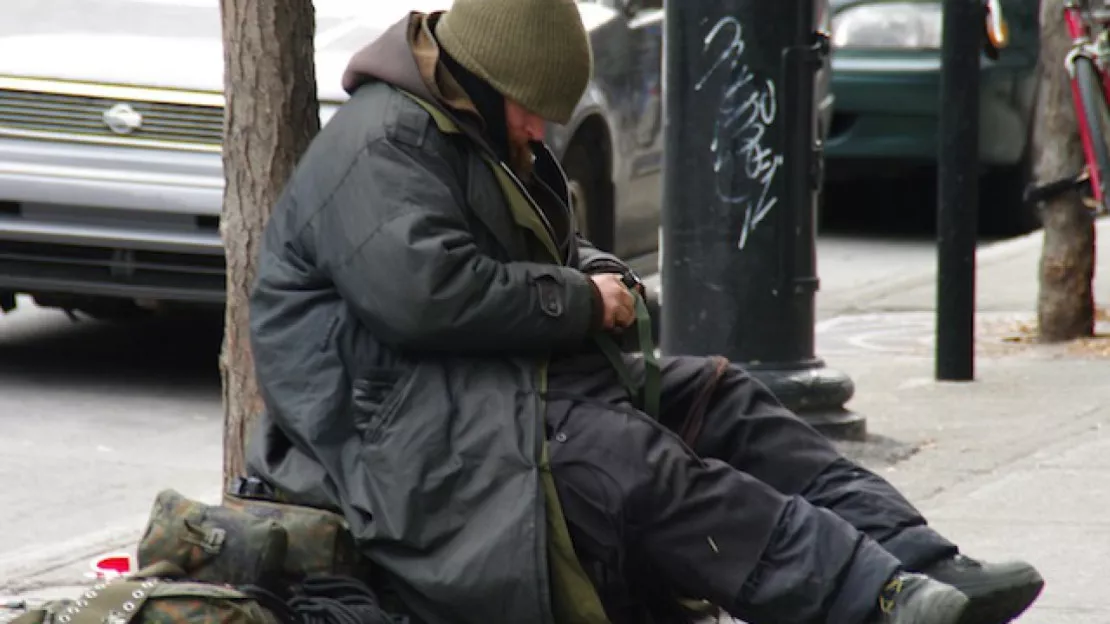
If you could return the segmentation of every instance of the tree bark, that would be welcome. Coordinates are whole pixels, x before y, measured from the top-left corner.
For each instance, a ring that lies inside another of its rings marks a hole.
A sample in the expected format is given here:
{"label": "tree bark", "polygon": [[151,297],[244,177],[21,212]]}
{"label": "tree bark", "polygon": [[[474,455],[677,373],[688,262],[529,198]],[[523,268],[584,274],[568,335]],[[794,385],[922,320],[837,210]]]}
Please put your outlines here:
{"label": "tree bark", "polygon": [[[1094,335],[1094,303],[1092,283],[1094,274],[1095,234],[1094,223],[1078,191],[1069,191],[1045,203],[1042,218],[1044,229],[1039,274],[1038,320],[1040,339],[1046,342],[1058,342]],[[1062,14],[1062,1],[1044,0],[1040,10],[1041,40],[1039,79],[1033,136],[1033,177],[1039,185],[1072,176],[1083,170],[1085,163],[1065,60],[1071,44]]]}
{"label": "tree bark", "polygon": [[250,347],[249,296],[256,272],[255,267],[265,223],[296,163],[320,128],[314,57],[315,17],[312,0],[221,0],[226,98],[223,151],[225,185],[221,232],[227,260],[227,295],[224,342],[220,360],[225,416],[224,447],[224,485],[244,473],[244,443],[251,424],[262,408]]}

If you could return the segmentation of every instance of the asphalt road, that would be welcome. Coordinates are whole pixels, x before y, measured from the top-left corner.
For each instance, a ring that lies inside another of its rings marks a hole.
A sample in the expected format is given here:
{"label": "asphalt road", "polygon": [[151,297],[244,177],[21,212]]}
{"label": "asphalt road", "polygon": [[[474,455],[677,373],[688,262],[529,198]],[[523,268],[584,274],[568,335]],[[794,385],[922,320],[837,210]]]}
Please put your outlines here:
{"label": "asphalt road", "polygon": [[49,568],[58,561],[129,538],[137,525],[139,529],[158,489],[173,486],[192,496],[213,497],[219,490],[221,417],[216,359],[220,334],[213,324],[200,321],[174,326],[113,326],[90,322],[73,323],[62,314],[25,305],[0,319],[0,588],[26,571]]}

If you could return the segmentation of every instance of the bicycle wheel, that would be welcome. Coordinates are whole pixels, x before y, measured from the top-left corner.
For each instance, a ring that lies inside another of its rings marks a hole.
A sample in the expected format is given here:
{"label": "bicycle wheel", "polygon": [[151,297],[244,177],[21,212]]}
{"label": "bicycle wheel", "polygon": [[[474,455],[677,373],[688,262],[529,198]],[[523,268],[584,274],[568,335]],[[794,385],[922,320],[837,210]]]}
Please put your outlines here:
{"label": "bicycle wheel", "polygon": [[[1095,163],[1087,163],[1096,166],[1099,180],[1101,203],[1100,212],[1110,211],[1110,152],[1106,140],[1110,123],[1110,112],[1103,89],[1102,79],[1093,62],[1088,58],[1080,56],[1075,59],[1075,78],[1080,94],[1082,111],[1088,128]],[[1092,191],[1094,181],[1092,177]]]}

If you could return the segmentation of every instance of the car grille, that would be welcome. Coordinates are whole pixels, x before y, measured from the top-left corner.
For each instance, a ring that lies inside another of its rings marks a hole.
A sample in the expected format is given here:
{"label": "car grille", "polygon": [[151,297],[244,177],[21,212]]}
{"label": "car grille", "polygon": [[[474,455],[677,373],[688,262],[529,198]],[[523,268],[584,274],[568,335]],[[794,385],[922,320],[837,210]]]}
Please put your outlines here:
{"label": "car grille", "polygon": [[[87,95],[75,92],[70,84],[56,91],[43,89],[7,88],[0,82],[0,135],[140,146],[152,146],[202,151],[219,151],[223,129],[223,106],[217,103],[173,103],[144,98],[113,98],[112,89],[89,89],[105,91],[104,95]],[[129,95],[139,90],[115,89]],[[115,122],[115,130],[110,126],[109,119]]]}
{"label": "car grille", "polygon": [[[113,249],[89,246],[0,241],[0,287],[7,283],[65,284],[63,291],[88,290],[92,292],[145,291],[172,298],[207,301],[218,301],[224,297],[226,264],[223,255],[191,254],[153,251]],[[44,285],[37,288],[48,290]]]}

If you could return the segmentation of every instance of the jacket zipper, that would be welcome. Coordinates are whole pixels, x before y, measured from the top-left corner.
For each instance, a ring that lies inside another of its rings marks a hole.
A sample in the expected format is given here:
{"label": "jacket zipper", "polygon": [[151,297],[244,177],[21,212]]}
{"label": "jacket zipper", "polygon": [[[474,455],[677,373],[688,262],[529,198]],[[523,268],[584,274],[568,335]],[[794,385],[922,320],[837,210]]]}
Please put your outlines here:
{"label": "jacket zipper", "polygon": [[[518,177],[513,172],[497,155],[484,139],[462,123],[450,112],[441,107],[437,106],[441,113],[454,122],[464,136],[470,139],[491,161],[495,162],[502,171],[506,173],[539,218],[546,232],[555,246],[559,248],[559,243],[551,223],[544,212],[537,204]],[[565,174],[558,162],[544,143],[543,147],[547,154],[556,165],[565,185],[566,181]],[[563,258],[558,259],[564,266],[568,264],[570,259],[570,245],[568,244]]]}
{"label": "jacket zipper", "polygon": [[[555,235],[554,229],[546,215],[530,195],[524,185],[512,171],[496,154],[480,136],[475,134],[441,106],[436,107],[458,127],[463,135],[467,137],[508,175],[533,210],[538,216],[553,244],[558,248],[558,241]],[[545,425],[546,402],[543,396],[547,382],[547,363],[541,363],[537,380],[541,385],[537,394],[537,401],[539,420],[533,448],[534,460],[538,470],[543,458],[543,445],[546,439],[543,429]],[[553,610],[548,569],[544,564],[537,572],[542,585],[539,589],[544,615],[544,624],[554,624],[552,614]],[[537,547],[540,551],[540,558],[547,562],[547,505],[538,505],[535,518],[538,540]],[[565,184],[566,180],[565,174],[545,144],[544,149],[556,164]],[[568,243],[566,255],[561,261],[565,265],[569,264],[571,247]],[[544,496],[541,476],[541,488],[540,497]],[[568,236],[574,236],[571,231]]]}
{"label": "jacket zipper", "polygon": [[[528,202],[530,206],[540,219],[546,232],[556,247],[560,246],[552,225],[547,216],[531,196],[524,185],[506,164],[493,156],[494,160],[498,163],[499,167],[508,175]],[[563,258],[559,259],[563,265],[568,265],[570,258],[570,245],[567,243]]]}

